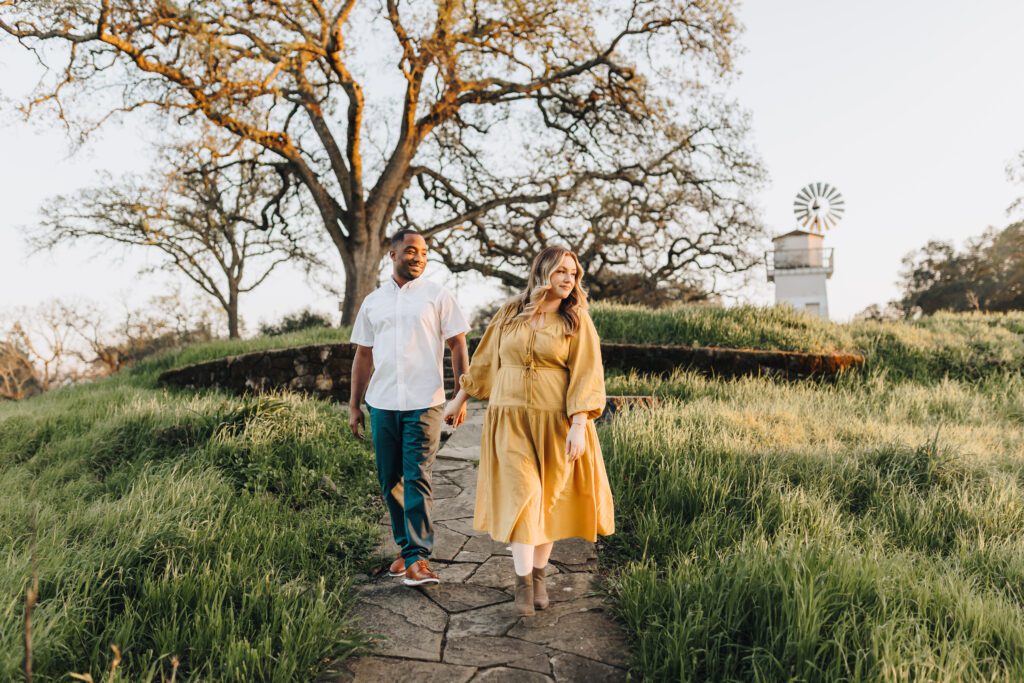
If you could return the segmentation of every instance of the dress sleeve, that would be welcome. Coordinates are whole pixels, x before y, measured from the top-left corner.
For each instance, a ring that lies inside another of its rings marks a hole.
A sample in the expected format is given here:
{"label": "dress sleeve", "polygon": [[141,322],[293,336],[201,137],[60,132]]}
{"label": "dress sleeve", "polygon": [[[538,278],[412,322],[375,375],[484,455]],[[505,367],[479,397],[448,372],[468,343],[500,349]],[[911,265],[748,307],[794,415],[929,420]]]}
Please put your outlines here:
{"label": "dress sleeve", "polygon": [[481,400],[489,399],[492,387],[494,375],[499,367],[499,358],[498,354],[502,323],[504,322],[508,307],[504,306],[492,318],[472,357],[468,371],[459,377],[461,386],[469,395]]}
{"label": "dress sleeve", "polygon": [[588,418],[595,419],[601,415],[605,407],[606,401],[604,374],[599,337],[595,326],[587,311],[581,312],[579,327],[575,334],[571,337],[567,362],[569,373],[569,383],[566,399],[566,410],[568,417],[581,412],[587,414]]}

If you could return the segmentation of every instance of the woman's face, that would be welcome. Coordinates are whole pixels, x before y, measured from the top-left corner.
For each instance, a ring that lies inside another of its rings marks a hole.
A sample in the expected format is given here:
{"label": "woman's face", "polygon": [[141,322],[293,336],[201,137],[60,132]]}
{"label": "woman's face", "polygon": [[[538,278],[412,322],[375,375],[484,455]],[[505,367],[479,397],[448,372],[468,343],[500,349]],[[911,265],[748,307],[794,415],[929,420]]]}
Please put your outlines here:
{"label": "woman's face", "polygon": [[561,262],[551,275],[550,280],[551,293],[561,299],[564,299],[569,296],[575,287],[577,274],[577,267],[576,262],[572,255],[565,253]]}

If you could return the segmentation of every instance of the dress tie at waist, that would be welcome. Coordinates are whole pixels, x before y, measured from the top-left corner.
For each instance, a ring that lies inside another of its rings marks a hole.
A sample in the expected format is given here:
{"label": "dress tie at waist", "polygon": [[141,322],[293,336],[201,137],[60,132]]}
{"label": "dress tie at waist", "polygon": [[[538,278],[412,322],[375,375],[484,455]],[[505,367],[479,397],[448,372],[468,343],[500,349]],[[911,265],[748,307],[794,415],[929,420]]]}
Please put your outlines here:
{"label": "dress tie at waist", "polygon": [[521,369],[527,371],[540,371],[544,370],[549,371],[554,371],[567,372],[567,368],[556,366],[539,366],[533,363],[525,364],[511,364],[503,363],[499,369]]}

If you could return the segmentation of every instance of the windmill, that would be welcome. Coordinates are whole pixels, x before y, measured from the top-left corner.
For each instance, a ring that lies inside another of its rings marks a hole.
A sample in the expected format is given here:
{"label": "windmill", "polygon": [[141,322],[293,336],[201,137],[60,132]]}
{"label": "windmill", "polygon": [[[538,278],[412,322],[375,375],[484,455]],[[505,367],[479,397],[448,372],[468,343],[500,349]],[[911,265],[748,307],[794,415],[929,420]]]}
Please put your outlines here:
{"label": "windmill", "polygon": [[797,192],[793,205],[794,214],[800,227],[773,239],[774,250],[766,253],[768,281],[775,283],[775,299],[777,304],[781,303],[823,318],[828,318],[827,283],[833,272],[833,249],[823,247],[824,232],[838,225],[845,211],[845,201],[837,188],[825,182],[814,182],[803,187]]}
{"label": "windmill", "polygon": [[834,228],[841,219],[845,210],[845,203],[841,193],[833,186],[827,183],[818,182],[808,184],[797,193],[793,206],[795,215],[801,226],[815,233],[823,234],[826,229]]}

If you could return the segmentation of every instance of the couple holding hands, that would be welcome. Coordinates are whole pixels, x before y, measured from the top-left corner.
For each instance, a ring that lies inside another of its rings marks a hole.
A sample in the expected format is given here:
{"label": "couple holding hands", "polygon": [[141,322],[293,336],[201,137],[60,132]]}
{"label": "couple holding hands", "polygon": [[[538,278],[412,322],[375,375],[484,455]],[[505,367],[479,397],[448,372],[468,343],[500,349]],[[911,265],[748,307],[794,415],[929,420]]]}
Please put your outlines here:
{"label": "couple holding hands", "polygon": [[[393,536],[402,553],[390,566],[389,573],[412,586],[440,583],[428,562],[433,542],[431,469],[439,445],[442,420],[456,428],[465,420],[467,397],[488,401],[482,436],[473,526],[499,542],[510,543],[515,577],[515,614],[527,616],[549,605],[543,575],[555,541],[578,536],[591,541],[614,532],[613,503],[594,423],[606,404],[599,337],[587,310],[586,294],[581,287],[583,270],[574,252],[560,247],[545,247],[533,261],[526,289],[503,305],[493,317],[469,363],[465,333],[470,329],[451,292],[423,276],[429,248],[421,234],[404,229],[393,236],[389,254],[394,266],[390,279],[365,298],[352,330],[351,341],[356,347],[351,376],[350,425],[356,436],[363,437],[363,399],[368,407],[380,486],[390,514]],[[444,343],[451,349],[453,370],[460,389],[445,406],[443,370]],[[402,501],[392,492],[403,479]]]}

